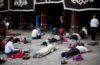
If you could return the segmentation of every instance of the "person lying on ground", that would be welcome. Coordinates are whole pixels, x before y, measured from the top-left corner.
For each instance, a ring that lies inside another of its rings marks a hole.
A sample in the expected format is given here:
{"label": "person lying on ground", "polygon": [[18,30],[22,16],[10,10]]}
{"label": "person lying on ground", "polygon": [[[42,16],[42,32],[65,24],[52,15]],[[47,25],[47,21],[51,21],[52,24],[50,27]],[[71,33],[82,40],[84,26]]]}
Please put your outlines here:
{"label": "person lying on ground", "polygon": [[77,46],[73,47],[72,47],[67,51],[61,53],[61,57],[62,59],[61,63],[67,63],[66,59],[67,59],[75,55],[82,53],[91,52],[92,50],[84,46],[84,44],[78,44]]}
{"label": "person lying on ground", "polygon": [[33,55],[33,58],[40,58],[49,54],[50,53],[54,52],[53,51],[57,50],[56,46],[51,44],[48,44],[48,46],[44,47],[38,51]]}

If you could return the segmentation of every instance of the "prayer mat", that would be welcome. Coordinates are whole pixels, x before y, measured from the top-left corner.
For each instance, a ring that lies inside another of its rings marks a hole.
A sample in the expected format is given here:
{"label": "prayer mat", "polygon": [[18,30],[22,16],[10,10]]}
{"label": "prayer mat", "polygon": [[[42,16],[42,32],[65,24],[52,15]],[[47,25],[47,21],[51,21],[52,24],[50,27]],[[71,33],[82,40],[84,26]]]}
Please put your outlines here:
{"label": "prayer mat", "polygon": [[7,36],[15,36],[22,35],[20,33],[7,33]]}
{"label": "prayer mat", "polygon": [[99,45],[99,42],[91,42],[87,45],[93,45],[91,46],[98,45]]}

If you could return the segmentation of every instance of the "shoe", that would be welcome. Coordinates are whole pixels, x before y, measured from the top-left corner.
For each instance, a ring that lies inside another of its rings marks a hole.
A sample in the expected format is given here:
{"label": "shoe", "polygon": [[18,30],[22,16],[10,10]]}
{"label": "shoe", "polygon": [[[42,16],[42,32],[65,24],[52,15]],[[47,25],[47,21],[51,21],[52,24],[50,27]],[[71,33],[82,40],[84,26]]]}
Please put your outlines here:
{"label": "shoe", "polygon": [[61,61],[61,64],[68,64],[68,62],[66,61]]}
{"label": "shoe", "polygon": [[22,58],[26,60],[30,59],[30,57],[29,53],[25,53],[23,57]]}

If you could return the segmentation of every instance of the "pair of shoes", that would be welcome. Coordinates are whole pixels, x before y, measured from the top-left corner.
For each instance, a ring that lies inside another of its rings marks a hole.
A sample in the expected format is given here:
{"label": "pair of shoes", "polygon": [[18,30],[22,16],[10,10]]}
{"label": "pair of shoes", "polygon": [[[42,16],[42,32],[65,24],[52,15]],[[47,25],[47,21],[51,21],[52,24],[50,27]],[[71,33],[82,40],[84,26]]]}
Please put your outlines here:
{"label": "pair of shoes", "polygon": [[30,60],[30,56],[23,56],[22,59],[28,60],[29,58]]}
{"label": "pair of shoes", "polygon": [[68,62],[66,61],[61,61],[61,64],[68,64]]}

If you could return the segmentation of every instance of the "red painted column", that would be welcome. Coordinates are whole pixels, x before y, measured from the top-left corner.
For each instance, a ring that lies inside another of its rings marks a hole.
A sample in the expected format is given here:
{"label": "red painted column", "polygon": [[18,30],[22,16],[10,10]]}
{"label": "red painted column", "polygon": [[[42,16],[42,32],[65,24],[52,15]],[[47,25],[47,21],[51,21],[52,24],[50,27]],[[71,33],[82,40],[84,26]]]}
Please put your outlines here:
{"label": "red painted column", "polygon": [[79,17],[79,13],[78,12],[72,11],[71,19],[70,28],[70,32],[78,32],[79,30],[80,24]]}
{"label": "red painted column", "polygon": [[47,6],[45,5],[41,5],[41,26],[46,32],[47,28]]}
{"label": "red painted column", "polygon": [[21,29],[23,29],[25,24],[25,16],[24,15],[20,13],[19,18],[20,16],[20,20],[19,27]]}

